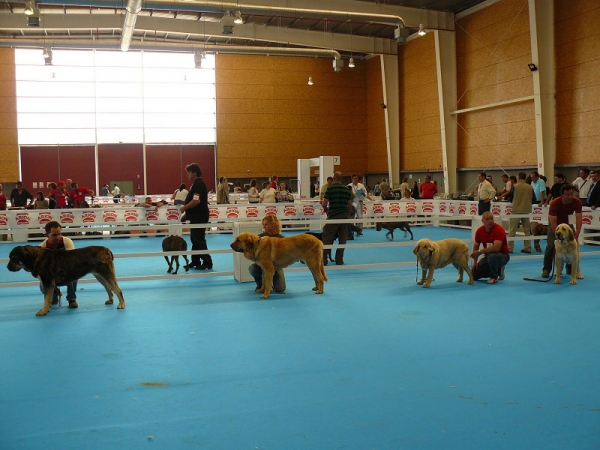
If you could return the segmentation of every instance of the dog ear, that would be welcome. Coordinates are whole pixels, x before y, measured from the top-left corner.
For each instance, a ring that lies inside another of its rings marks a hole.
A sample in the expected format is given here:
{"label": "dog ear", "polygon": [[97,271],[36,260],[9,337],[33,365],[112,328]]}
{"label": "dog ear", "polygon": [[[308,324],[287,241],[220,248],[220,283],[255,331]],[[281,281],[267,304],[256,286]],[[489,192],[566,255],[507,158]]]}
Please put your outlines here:
{"label": "dog ear", "polygon": [[419,245],[417,245],[413,250],[413,254],[417,255],[419,247]]}

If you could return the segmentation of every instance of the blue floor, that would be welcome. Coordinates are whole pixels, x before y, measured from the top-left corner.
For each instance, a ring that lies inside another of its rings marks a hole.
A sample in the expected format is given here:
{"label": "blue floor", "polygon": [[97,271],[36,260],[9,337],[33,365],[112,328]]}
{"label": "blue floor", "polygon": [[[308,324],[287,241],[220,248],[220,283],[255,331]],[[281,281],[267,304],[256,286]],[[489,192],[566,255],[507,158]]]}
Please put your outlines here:
{"label": "blue floor", "polygon": [[[98,283],[80,283],[79,309],[55,308],[44,318],[34,316],[43,302],[38,286],[2,287],[2,283],[33,280],[29,274],[0,271],[0,342],[2,346],[0,370],[0,449],[182,449],[191,448],[214,449],[600,449],[600,313],[598,256],[584,256],[581,269],[585,278],[575,286],[523,281],[524,276],[541,276],[541,260],[514,255],[506,270],[506,280],[495,285],[456,283],[457,271],[451,267],[436,271],[430,290],[415,285],[414,242],[421,237],[441,238],[452,236],[469,239],[468,231],[417,227],[413,243],[396,231],[396,241],[408,246],[347,249],[345,270],[329,270],[324,295],[311,293],[312,278],[307,271],[286,273],[287,293],[261,301],[250,283],[239,284],[229,276],[202,278],[174,276],[170,279],[120,282],[127,304],[125,311],[104,305],[106,294]],[[118,277],[166,274],[164,258],[115,259]],[[77,241],[77,245],[107,245],[117,254],[160,251],[160,238]],[[385,243],[384,234],[370,229],[354,243]],[[215,255],[215,271],[233,270],[231,254]],[[210,235],[209,248],[227,248],[231,235]],[[352,269],[352,265],[382,262],[406,262],[406,266]],[[0,258],[6,258],[13,244],[0,244]]]}

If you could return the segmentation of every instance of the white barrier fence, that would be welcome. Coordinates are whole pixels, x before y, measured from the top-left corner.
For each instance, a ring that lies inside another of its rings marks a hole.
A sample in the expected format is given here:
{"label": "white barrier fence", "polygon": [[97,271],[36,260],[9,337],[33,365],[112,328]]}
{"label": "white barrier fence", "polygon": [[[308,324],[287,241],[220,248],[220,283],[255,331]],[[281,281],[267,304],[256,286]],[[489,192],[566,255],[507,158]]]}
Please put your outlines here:
{"label": "white barrier fence", "polygon": [[[0,211],[0,235],[12,235],[13,242],[26,242],[30,233],[40,233],[46,223],[53,221],[59,222],[63,227],[88,229],[92,231],[106,229],[118,230],[133,225],[139,226],[138,230],[154,228],[167,225],[177,225],[181,231],[181,215],[177,206],[163,206],[156,209],[131,206],[117,206],[108,203],[100,207],[80,209],[16,210]],[[470,221],[477,213],[477,202],[457,200],[429,200],[399,201],[368,201],[363,203],[363,222],[370,223],[369,219],[379,219],[422,216],[429,218],[433,224],[438,225],[441,218],[445,222],[449,217],[460,222],[463,218],[469,222],[465,227],[470,227]],[[210,222],[215,224],[240,221],[259,220],[267,214],[275,214],[285,225],[285,221],[306,221],[305,228],[320,229],[327,216],[318,202],[292,202],[271,204],[233,204],[209,206]],[[600,229],[600,212],[584,208],[583,217],[584,228]],[[500,219],[508,219],[512,212],[512,204],[504,202],[492,203],[492,213]],[[530,220],[547,224],[547,207],[540,207],[532,206]]]}

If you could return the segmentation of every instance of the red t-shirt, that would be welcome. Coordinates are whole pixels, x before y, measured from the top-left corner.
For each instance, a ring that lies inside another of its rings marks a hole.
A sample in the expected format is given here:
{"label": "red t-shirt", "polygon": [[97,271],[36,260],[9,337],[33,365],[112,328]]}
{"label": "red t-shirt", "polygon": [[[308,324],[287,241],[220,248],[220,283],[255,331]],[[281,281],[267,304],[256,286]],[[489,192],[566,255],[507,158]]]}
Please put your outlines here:
{"label": "red t-shirt", "polygon": [[482,226],[476,231],[475,238],[475,243],[479,244],[483,244],[484,248],[489,245],[493,245],[495,241],[503,241],[500,249],[500,253],[509,253],[509,249],[506,236],[506,233],[503,227],[495,223],[492,227],[489,233],[486,231],[484,226]]}
{"label": "red t-shirt", "polygon": [[582,204],[579,199],[574,197],[571,203],[567,204],[563,204],[561,196],[551,201],[549,208],[548,215],[555,216],[557,217],[557,225],[564,224],[568,224],[568,218],[571,214],[576,213],[582,213]]}
{"label": "red t-shirt", "polygon": [[432,182],[429,183],[423,182],[420,187],[421,198],[424,199],[433,199],[435,194],[437,194],[438,190],[437,191],[437,186]]}

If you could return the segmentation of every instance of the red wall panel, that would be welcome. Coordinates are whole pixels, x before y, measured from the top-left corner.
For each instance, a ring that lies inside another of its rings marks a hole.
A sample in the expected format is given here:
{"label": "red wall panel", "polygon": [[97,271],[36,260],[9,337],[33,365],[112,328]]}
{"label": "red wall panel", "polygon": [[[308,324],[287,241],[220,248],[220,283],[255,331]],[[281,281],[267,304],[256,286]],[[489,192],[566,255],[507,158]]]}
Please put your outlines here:
{"label": "red wall panel", "polygon": [[125,180],[133,182],[134,190],[134,194],[139,195],[144,193],[143,151],[142,144],[99,144],[98,149],[98,169],[100,185],[108,183],[112,180]]}
{"label": "red wall panel", "polygon": [[78,183],[91,189],[95,189],[96,184],[95,175],[95,167],[94,146],[30,146],[21,148],[21,167],[24,185],[28,190],[32,190],[33,182],[44,182],[44,192],[46,188],[46,183],[52,181],[56,182],[70,178]]}
{"label": "red wall panel", "polygon": [[202,177],[206,184],[208,189],[215,189],[215,167],[214,146],[210,145],[147,145],[146,150],[147,177],[148,193],[155,194],[171,193],[179,187],[182,182],[189,188],[190,183],[185,170],[186,165],[194,162],[199,164],[203,173]]}

